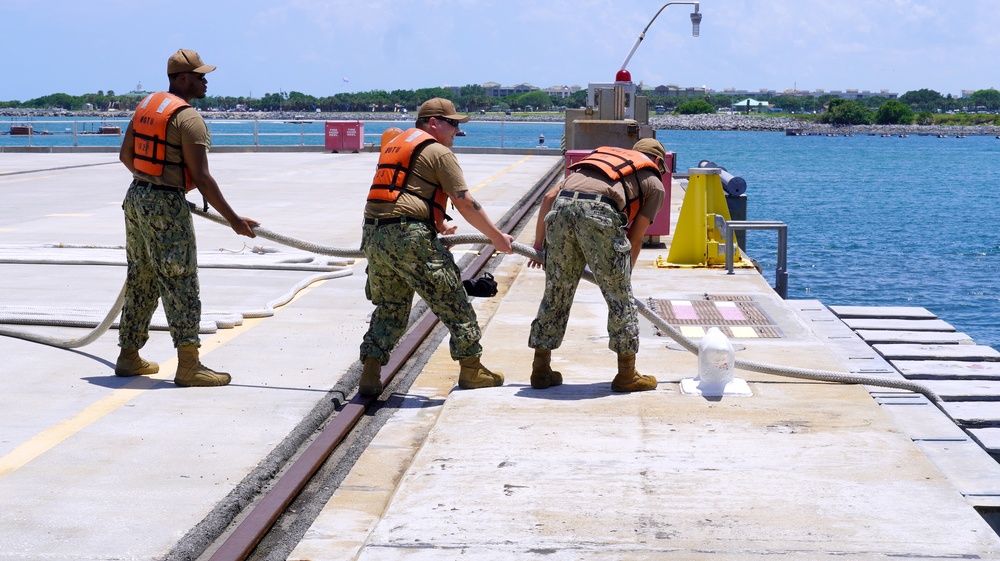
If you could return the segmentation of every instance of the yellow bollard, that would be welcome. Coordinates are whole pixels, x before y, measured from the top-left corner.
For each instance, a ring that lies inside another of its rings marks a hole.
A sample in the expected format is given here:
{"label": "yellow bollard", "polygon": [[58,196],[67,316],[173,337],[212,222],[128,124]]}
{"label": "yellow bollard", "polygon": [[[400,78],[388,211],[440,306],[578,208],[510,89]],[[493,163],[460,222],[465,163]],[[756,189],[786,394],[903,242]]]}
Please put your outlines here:
{"label": "yellow bollard", "polygon": [[[720,215],[727,221],[731,220],[722,185],[720,174],[721,170],[717,168],[690,168],[689,173],[689,181],[672,241],[667,261],[669,265],[689,265],[714,266],[725,265],[725,240],[720,232],[715,226],[715,215]],[[739,250],[736,246],[735,260],[740,261]]]}

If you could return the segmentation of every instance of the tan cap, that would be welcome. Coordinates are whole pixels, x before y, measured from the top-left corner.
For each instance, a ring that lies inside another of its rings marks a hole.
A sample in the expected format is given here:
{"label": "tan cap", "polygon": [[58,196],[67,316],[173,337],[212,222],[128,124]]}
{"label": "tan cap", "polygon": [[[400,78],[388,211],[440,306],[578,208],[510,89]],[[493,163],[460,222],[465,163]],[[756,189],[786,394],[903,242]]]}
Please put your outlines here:
{"label": "tan cap", "polygon": [[442,98],[432,98],[421,105],[418,112],[418,119],[424,119],[432,117],[441,117],[458,121],[460,123],[466,123],[471,118],[467,115],[458,115],[452,101]]}
{"label": "tan cap", "polygon": [[198,53],[192,50],[180,49],[168,59],[167,70],[167,75],[178,73],[191,72],[205,74],[213,71],[218,67],[211,65],[205,65]]}
{"label": "tan cap", "polygon": [[661,160],[659,166],[662,173],[666,173],[665,165],[666,163],[666,151],[662,144],[658,141],[652,138],[645,138],[640,140],[634,145],[633,150],[638,151],[652,158],[660,158]]}

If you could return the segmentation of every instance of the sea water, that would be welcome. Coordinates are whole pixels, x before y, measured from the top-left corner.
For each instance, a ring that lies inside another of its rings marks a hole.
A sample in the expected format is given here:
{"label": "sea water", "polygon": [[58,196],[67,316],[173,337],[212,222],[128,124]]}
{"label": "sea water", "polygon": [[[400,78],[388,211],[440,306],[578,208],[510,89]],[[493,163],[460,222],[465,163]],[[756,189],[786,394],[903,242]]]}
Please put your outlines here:
{"label": "sea water", "polygon": [[[118,126],[123,132],[129,123],[127,118],[77,118],[39,117],[25,118],[2,116],[0,120],[0,146],[31,146],[35,147],[56,146],[121,146],[121,135],[95,134],[103,126]],[[246,146],[255,144],[269,146],[324,146],[326,127],[324,119],[298,118],[283,120],[206,119],[214,146]],[[462,124],[461,128],[466,135],[455,138],[455,147],[537,148],[541,150],[560,150],[564,126],[562,122],[480,121]],[[379,144],[382,132],[391,127],[406,129],[413,126],[412,118],[404,119],[363,121],[364,144]],[[7,135],[12,125],[31,125],[36,133],[30,136]]]}
{"label": "sea water", "polygon": [[[658,131],[657,138],[676,155],[676,170],[682,173],[708,159],[747,181],[747,220],[778,220],[788,225],[788,299],[818,299],[827,305],[924,307],[981,344],[1000,348],[1000,140],[991,136],[946,137],[926,136],[787,136],[780,132]],[[563,123],[477,122],[460,125],[467,135],[456,139],[456,146],[535,148],[542,154],[559,154]],[[270,145],[323,145],[324,121],[291,123],[278,121],[257,122],[258,143]],[[772,231],[747,231],[747,253],[760,263],[773,286],[776,255],[776,233]],[[209,120],[215,146],[253,144],[253,121]],[[36,118],[27,123],[53,134],[31,137],[32,145],[70,146],[71,120]],[[376,143],[386,127],[411,127],[412,121],[365,121],[365,142]],[[118,136],[82,135],[77,137],[80,146],[121,144]],[[124,129],[126,121],[89,120],[76,123],[77,131],[92,131],[100,124],[118,124]],[[25,145],[28,138],[2,135],[0,145]],[[0,133],[24,120],[0,117]]]}

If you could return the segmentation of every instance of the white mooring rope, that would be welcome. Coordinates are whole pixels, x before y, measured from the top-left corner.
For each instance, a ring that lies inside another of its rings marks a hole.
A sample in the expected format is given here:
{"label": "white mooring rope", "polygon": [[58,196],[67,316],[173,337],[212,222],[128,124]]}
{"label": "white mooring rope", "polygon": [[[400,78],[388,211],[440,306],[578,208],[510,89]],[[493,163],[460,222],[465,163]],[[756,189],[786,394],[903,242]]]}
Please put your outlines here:
{"label": "white mooring rope", "polygon": [[[920,383],[904,379],[894,379],[829,371],[780,366],[753,361],[737,359],[734,366],[744,370],[781,376],[848,384],[856,384],[895,388],[922,394],[935,404],[940,405],[941,399],[933,390]],[[0,334],[62,348],[74,348],[86,345],[94,341],[110,328],[121,309],[124,299],[124,286],[112,308],[101,323],[90,333],[83,337],[67,341],[20,332],[0,326]],[[321,245],[276,233],[258,226],[254,231],[258,236],[280,244],[318,254],[350,258],[362,258],[365,254],[358,248],[339,248]],[[698,354],[698,346],[669,324],[638,298],[633,298],[640,313],[684,348],[694,354]],[[273,309],[291,300],[298,291],[319,280],[349,275],[351,270],[315,275],[295,286],[290,293],[272,302],[258,314],[246,317],[265,317],[273,314]],[[447,246],[464,245],[491,245],[490,239],[481,233],[441,236],[441,241]],[[527,245],[516,242],[512,244],[514,252],[525,257],[542,261],[542,253]],[[192,213],[229,227],[228,221],[216,213],[199,209],[192,204]],[[594,282],[593,276],[588,272],[583,276],[587,281]]]}

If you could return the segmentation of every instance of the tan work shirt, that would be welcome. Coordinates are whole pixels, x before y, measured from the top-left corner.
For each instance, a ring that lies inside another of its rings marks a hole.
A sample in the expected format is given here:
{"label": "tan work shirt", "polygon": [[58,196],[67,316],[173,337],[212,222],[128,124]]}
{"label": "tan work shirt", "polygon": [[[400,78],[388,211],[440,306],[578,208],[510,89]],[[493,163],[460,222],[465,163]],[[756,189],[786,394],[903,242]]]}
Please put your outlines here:
{"label": "tan work shirt", "polygon": [[[468,190],[464,175],[455,155],[449,148],[437,142],[433,142],[424,147],[413,163],[405,187],[432,201],[438,184],[449,195]],[[427,220],[431,218],[426,201],[404,191],[395,202],[382,202],[368,201],[363,216],[375,218],[387,218],[397,216],[409,216]]]}
{"label": "tan work shirt", "polygon": [[561,188],[584,193],[592,193],[606,196],[614,200],[619,211],[624,210],[627,192],[628,199],[635,199],[638,193],[642,192],[642,204],[638,214],[647,218],[652,222],[663,204],[665,197],[665,190],[661,179],[653,170],[641,169],[636,172],[625,177],[620,181],[613,181],[599,170],[585,167],[577,170],[563,181]]}

